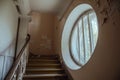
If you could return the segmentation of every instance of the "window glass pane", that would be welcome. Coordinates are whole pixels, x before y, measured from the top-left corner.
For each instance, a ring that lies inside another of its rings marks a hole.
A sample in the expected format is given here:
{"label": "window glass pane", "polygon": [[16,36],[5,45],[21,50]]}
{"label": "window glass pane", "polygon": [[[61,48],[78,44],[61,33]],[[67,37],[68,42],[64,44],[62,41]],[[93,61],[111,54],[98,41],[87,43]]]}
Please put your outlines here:
{"label": "window glass pane", "polygon": [[71,50],[73,58],[78,62],[79,62],[78,47],[78,36],[77,31],[77,27],[76,25],[72,33],[71,38]]}
{"label": "window glass pane", "polygon": [[91,29],[92,42],[92,53],[95,48],[97,42],[98,34],[98,27],[97,18],[95,13],[91,13],[89,16]]}
{"label": "window glass pane", "polygon": [[79,62],[83,65],[85,61],[84,60],[84,43],[83,39],[84,41],[83,36],[84,34],[83,33],[82,20],[81,18],[79,21],[79,36],[80,40],[79,38],[80,42],[79,40],[80,45],[79,43],[80,47],[80,58],[79,56],[80,60]]}
{"label": "window glass pane", "polygon": [[85,45],[85,61],[87,61],[90,57],[90,38],[89,34],[88,21],[88,16],[86,16],[88,15],[84,16],[83,21],[84,25],[83,23],[84,27],[84,33]]}
{"label": "window glass pane", "polygon": [[74,57],[75,62],[76,62],[81,65],[83,65],[87,63],[87,62],[90,58],[93,53],[94,50],[97,42],[98,34],[98,27],[97,18],[95,12],[91,12],[91,11],[87,13],[86,13],[80,17],[80,18],[76,24],[75,25],[71,34],[71,39],[70,46],[71,44],[70,48],[73,59]]}

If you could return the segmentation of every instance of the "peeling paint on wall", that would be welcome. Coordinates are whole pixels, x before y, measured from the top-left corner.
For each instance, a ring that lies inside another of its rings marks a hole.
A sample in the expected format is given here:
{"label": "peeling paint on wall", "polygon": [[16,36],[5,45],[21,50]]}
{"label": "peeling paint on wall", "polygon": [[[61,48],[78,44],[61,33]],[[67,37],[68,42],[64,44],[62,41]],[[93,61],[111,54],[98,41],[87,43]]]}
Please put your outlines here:
{"label": "peeling paint on wall", "polygon": [[[119,71],[119,67],[120,65],[118,60],[120,59],[120,49],[119,51],[120,40],[119,36],[120,32],[120,26],[119,28],[120,22],[119,24],[120,16],[120,0],[80,0],[74,0],[74,4],[72,4],[70,8],[68,10],[63,18],[60,23],[60,27],[58,27],[58,32],[56,31],[57,42],[59,42],[60,43],[62,31],[64,29],[64,17],[65,19],[67,18],[69,14],[76,5],[78,5],[78,3],[82,4],[83,3],[87,3],[89,1],[88,4],[89,3],[93,6],[97,14],[99,22],[100,27],[99,40],[98,47],[95,49],[99,49],[95,51],[96,55],[90,62],[92,62],[91,63],[90,67],[89,64],[85,64],[88,66],[86,66],[80,70],[72,70],[68,69],[74,79],[75,80],[81,79],[82,80],[89,80],[87,79],[95,80],[114,80],[120,80]],[[56,44],[58,48],[57,53],[61,53],[61,46],[56,43]],[[100,62],[96,62],[97,60],[98,58]],[[115,66],[111,66],[112,63]],[[97,5],[98,3],[99,7]],[[95,63],[97,64],[92,64]],[[62,26],[62,30],[61,29]],[[101,65],[102,63],[102,67]],[[97,2],[98,1],[100,2]]]}
{"label": "peeling paint on wall", "polygon": [[[112,20],[115,25],[115,23],[114,18],[113,17],[115,12],[118,11],[120,14],[120,0],[119,2],[114,0],[106,0],[106,2],[107,4],[102,7],[99,12],[101,12],[99,13],[103,16],[102,25],[104,25],[109,19],[110,18],[112,17],[113,20]],[[116,5],[115,6],[115,4],[116,4]]]}
{"label": "peeling paint on wall", "polygon": [[94,0],[95,4],[96,2],[97,7],[100,7],[100,0]]}
{"label": "peeling paint on wall", "polygon": [[100,0],[88,0],[92,3],[96,3],[94,4],[98,7],[100,7]]}

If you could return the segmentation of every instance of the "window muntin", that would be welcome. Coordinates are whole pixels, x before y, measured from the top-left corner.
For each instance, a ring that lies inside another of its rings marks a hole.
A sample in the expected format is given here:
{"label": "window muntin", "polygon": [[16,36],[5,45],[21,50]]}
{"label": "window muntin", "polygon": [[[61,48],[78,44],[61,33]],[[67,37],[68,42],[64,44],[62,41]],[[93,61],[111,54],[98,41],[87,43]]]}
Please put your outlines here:
{"label": "window muntin", "polygon": [[72,30],[70,40],[70,49],[71,55],[73,59],[78,65],[83,66],[86,62],[87,64],[87,62],[90,58],[93,53],[94,50],[97,42],[98,34],[98,27],[97,18],[95,12],[93,10],[89,10],[85,12],[81,15],[80,16],[80,17],[75,24],[75,25]]}

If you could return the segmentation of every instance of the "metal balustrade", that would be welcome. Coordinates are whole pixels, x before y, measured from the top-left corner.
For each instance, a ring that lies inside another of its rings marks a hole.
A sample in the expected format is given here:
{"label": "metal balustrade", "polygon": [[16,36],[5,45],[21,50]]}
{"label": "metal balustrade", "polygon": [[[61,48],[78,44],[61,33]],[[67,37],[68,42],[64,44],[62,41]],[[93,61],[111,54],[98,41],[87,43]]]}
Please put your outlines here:
{"label": "metal balustrade", "polygon": [[24,45],[16,59],[15,62],[14,62],[12,67],[5,79],[6,80],[22,80],[23,76],[25,72],[26,66],[26,64],[28,60],[28,52],[29,54],[28,49],[29,44],[28,44],[30,39],[30,35],[27,35],[26,41]]}

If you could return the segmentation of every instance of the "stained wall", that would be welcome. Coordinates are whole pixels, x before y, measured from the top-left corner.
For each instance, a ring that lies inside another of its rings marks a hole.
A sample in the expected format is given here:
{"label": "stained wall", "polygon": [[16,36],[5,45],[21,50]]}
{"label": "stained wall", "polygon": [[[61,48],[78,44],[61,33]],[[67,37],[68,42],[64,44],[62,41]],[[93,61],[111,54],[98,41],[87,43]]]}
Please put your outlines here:
{"label": "stained wall", "polygon": [[120,61],[119,63],[120,56],[120,52],[119,48],[120,42],[120,35],[119,37],[120,31],[120,21],[119,23],[120,15],[120,1],[118,0],[74,0],[70,7],[69,8],[64,15],[65,16],[61,19],[63,20],[57,20],[57,17],[56,20],[56,25],[58,26],[55,26],[55,37],[56,43],[55,41],[56,51],[54,52],[59,53],[59,54],[62,58],[61,49],[61,41],[62,33],[64,26],[66,20],[69,14],[72,10],[73,9],[78,5],[84,3],[90,4],[94,9],[96,13],[98,18],[99,30],[99,36],[97,46],[92,57],[88,63],[80,69],[78,70],[72,70],[70,69],[66,66],[68,70],[72,76],[74,80],[119,80],[120,78],[120,72],[119,74],[120,68]]}
{"label": "stained wall", "polygon": [[55,15],[53,14],[45,13],[33,12],[31,13],[32,19],[32,20],[29,25],[29,34],[31,35],[30,46],[30,52],[34,54],[43,55],[50,55],[54,54],[54,49],[53,47],[54,43],[53,45],[54,31],[54,21]]}

